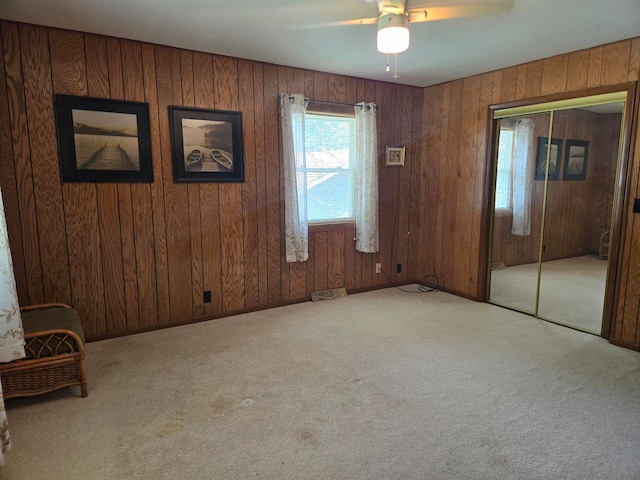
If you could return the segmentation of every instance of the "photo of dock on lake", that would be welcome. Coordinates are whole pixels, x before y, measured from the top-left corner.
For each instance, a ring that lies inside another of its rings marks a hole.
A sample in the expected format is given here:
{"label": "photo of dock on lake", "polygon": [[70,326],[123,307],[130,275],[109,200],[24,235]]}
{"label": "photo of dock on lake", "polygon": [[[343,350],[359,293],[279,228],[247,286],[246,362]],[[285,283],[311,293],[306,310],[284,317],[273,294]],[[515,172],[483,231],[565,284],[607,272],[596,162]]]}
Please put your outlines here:
{"label": "photo of dock on lake", "polygon": [[231,122],[182,118],[182,125],[183,149],[185,171],[194,172],[233,172],[233,151],[232,126]]}
{"label": "photo of dock on lake", "polygon": [[77,170],[105,170],[140,171],[139,144],[138,137],[137,118],[136,114],[78,109],[72,109],[73,129]]}

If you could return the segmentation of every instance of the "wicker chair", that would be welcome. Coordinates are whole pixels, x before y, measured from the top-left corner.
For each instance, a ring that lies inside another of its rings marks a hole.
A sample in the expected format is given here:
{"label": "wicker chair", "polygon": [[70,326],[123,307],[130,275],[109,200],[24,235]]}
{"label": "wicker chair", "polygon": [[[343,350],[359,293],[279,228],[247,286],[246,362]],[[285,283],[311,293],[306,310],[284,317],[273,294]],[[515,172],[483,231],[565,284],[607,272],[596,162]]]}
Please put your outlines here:
{"label": "wicker chair", "polygon": [[80,386],[82,398],[88,396],[86,373],[84,361],[84,334],[76,311],[65,304],[45,304],[20,308],[25,336],[25,348],[26,358],[7,363],[0,364],[0,376],[4,398],[33,396],[48,393],[61,388],[76,385]]}
{"label": "wicker chair", "polygon": [[610,232],[606,231],[601,235],[599,245],[599,256],[601,259],[608,258],[609,254],[610,246]]}

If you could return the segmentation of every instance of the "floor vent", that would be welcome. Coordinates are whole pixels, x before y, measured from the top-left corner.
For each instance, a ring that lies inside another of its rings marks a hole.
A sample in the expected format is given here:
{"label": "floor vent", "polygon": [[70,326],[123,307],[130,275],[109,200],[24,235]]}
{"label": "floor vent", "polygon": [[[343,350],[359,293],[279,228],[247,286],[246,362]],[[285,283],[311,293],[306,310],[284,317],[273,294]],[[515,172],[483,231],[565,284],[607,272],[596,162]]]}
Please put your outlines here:
{"label": "floor vent", "polygon": [[342,287],[340,288],[330,289],[321,291],[313,292],[311,294],[312,301],[331,300],[333,299],[347,296],[346,288]]}

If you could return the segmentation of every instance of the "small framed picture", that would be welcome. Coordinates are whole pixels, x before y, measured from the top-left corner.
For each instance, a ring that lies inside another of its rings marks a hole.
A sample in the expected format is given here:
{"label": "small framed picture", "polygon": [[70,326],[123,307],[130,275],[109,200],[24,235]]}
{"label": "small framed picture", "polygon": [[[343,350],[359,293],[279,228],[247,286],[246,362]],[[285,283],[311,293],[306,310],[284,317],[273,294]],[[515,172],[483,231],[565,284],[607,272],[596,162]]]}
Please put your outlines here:
{"label": "small framed picture", "polygon": [[586,179],[586,174],[589,144],[587,141],[573,140],[566,140],[565,160],[563,174],[563,180],[567,181],[574,180],[582,181]]}
{"label": "small framed picture", "polygon": [[55,95],[56,123],[62,182],[153,182],[152,172],[149,107],[146,103],[63,95]]}
{"label": "small framed picture", "polygon": [[174,182],[244,182],[243,160],[242,121],[241,112],[223,111],[171,106],[169,110],[171,127],[171,135],[174,177]]}
{"label": "small framed picture", "polygon": [[385,166],[404,166],[405,156],[405,147],[391,146],[386,146]]}
{"label": "small framed picture", "polygon": [[[552,138],[549,155],[549,159],[548,180],[559,180],[561,156],[563,139]],[[535,180],[544,180],[547,173],[547,155],[549,146],[548,137],[538,137],[538,151],[536,165]]]}

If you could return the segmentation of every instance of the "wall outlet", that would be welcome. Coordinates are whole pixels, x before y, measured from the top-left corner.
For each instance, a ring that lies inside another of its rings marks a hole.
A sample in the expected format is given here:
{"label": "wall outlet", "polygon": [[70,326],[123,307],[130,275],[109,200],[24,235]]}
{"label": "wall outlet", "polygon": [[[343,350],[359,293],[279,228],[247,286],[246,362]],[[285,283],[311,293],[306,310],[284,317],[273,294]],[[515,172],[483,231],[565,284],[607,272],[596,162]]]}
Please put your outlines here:
{"label": "wall outlet", "polygon": [[212,291],[204,291],[203,298],[204,303],[209,303],[212,301],[211,292]]}
{"label": "wall outlet", "polygon": [[381,273],[382,272],[381,267],[381,263],[376,263],[375,272],[377,274]]}
{"label": "wall outlet", "polygon": [[401,263],[398,263],[397,266],[397,272],[398,274],[401,273],[402,270]]}

